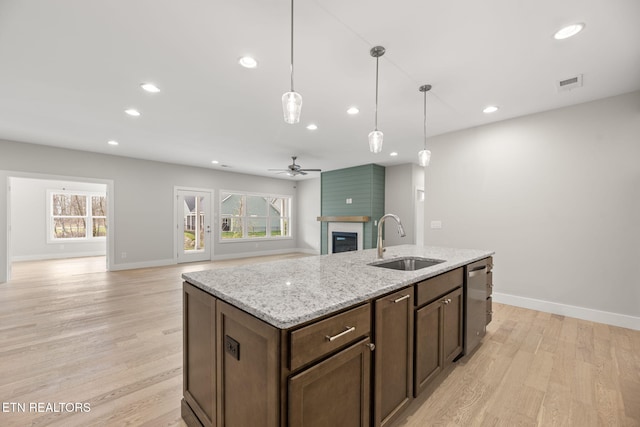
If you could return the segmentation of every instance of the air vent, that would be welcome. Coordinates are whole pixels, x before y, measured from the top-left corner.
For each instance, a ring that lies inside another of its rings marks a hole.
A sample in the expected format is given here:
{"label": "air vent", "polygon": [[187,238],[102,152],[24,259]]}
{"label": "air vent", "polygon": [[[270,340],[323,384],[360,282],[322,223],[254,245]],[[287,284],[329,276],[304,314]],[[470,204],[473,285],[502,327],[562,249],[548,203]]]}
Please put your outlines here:
{"label": "air vent", "polygon": [[558,81],[556,85],[558,92],[571,90],[575,88],[582,87],[583,85],[583,78],[582,74],[580,74],[575,76],[565,79]]}

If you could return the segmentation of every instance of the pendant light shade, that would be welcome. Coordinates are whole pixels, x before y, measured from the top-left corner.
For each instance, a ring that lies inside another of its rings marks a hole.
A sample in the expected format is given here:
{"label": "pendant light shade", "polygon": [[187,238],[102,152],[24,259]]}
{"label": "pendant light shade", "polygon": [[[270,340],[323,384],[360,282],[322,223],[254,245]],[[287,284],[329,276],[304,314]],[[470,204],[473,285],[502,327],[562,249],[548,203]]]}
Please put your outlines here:
{"label": "pendant light shade", "polygon": [[282,102],[284,117],[285,122],[289,124],[294,124],[299,122],[301,113],[302,102],[302,98],[300,94],[296,92],[291,91],[283,94],[282,98]]}
{"label": "pendant light shade", "polygon": [[291,41],[290,48],[291,46],[290,55],[291,59],[290,64],[291,90],[282,95],[282,103],[285,123],[292,124],[299,123],[300,119],[302,103],[302,98],[300,94],[294,91],[294,44],[294,2],[291,0]]}
{"label": "pendant light shade", "polygon": [[379,131],[377,127],[378,105],[378,81],[379,61],[379,57],[385,54],[385,48],[381,46],[376,46],[370,50],[371,56],[376,58],[376,86],[375,109],[375,126],[374,131],[370,132],[368,137],[369,139],[369,146],[370,152],[375,153],[379,153],[382,151],[383,139],[383,132]]}
{"label": "pendant light shade", "polygon": [[431,154],[430,150],[427,150],[426,145],[427,138],[426,127],[426,93],[433,87],[430,85],[423,85],[419,87],[419,91],[424,94],[424,146],[423,150],[420,150],[418,154],[418,161],[419,165],[424,167],[428,166],[430,162]]}

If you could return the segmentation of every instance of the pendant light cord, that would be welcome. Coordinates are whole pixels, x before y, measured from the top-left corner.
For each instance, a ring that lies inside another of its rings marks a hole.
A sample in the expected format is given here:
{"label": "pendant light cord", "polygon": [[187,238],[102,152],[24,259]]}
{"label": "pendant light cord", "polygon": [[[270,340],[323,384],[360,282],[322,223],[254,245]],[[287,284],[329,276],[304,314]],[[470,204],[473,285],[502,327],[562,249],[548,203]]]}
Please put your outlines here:
{"label": "pendant light cord", "polygon": [[291,0],[291,61],[290,68],[291,74],[291,92],[294,92],[294,76],[293,78],[294,70],[294,65],[293,67],[294,59],[294,0]]}
{"label": "pendant light cord", "polygon": [[424,147],[425,151],[426,149],[427,143],[426,145],[427,139],[427,121],[426,116],[427,118],[426,109],[426,90],[424,93]]}
{"label": "pendant light cord", "polygon": [[376,86],[375,107],[375,131],[377,131],[378,117],[378,72],[379,56],[377,56],[376,59]]}

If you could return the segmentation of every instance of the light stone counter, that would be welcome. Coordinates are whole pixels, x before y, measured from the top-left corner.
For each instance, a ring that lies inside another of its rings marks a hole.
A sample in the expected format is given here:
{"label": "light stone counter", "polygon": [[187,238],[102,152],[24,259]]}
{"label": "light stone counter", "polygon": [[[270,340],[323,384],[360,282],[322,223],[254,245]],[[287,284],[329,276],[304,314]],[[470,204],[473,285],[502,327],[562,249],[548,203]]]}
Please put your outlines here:
{"label": "light stone counter", "polygon": [[317,318],[357,304],[492,255],[493,251],[404,245],[387,247],[384,256],[385,260],[406,256],[411,256],[445,260],[440,264],[415,271],[401,271],[367,265],[377,262],[375,249],[261,263],[248,266],[185,273],[181,276],[188,282],[216,297],[249,313],[280,329],[288,329]]}

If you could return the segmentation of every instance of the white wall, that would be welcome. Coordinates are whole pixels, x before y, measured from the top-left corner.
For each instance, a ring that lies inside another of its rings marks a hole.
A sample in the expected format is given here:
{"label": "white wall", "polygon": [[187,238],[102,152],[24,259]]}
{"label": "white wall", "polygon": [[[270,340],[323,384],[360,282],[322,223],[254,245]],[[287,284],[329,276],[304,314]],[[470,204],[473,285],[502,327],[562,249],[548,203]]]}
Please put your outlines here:
{"label": "white wall", "polygon": [[309,253],[320,254],[321,250],[321,222],[317,221],[317,217],[321,215],[321,182],[320,178],[314,178],[297,182],[298,198],[298,217],[297,224],[298,248]]}
{"label": "white wall", "polygon": [[400,237],[393,220],[388,220],[385,222],[384,241],[385,246],[389,246],[405,244],[416,244],[415,234],[416,226],[416,187],[423,188],[424,176],[424,170],[416,164],[411,163],[385,167],[385,213],[392,213],[398,215],[402,222],[406,235],[405,237]]}
{"label": "white wall", "polygon": [[106,192],[106,185],[102,184],[20,178],[12,178],[10,182],[11,189],[12,247],[11,257],[12,261],[62,258],[86,256],[106,255],[106,239],[88,242],[84,241],[66,241],[47,243],[47,221],[48,217],[47,208],[47,190],[85,191],[90,192]]}
{"label": "white wall", "polygon": [[[115,232],[113,254],[127,253],[126,260],[114,255],[111,261],[113,269],[119,269],[170,264],[174,262],[174,205],[173,194],[175,186],[215,189],[217,198],[219,189],[290,195],[294,197],[293,228],[296,220],[296,190],[292,181],[268,178],[108,155],[0,140],[0,182],[7,182],[9,177],[32,173],[69,177],[85,178],[89,181],[100,179],[113,181],[114,190],[110,198],[114,211],[112,226]],[[214,256],[219,258],[245,256],[251,254],[295,251],[296,238],[277,241],[218,243],[219,229],[214,225]],[[5,232],[9,213],[7,209],[7,186],[3,184],[0,188],[0,250],[0,283],[5,276],[8,240]]]}
{"label": "white wall", "polygon": [[[429,143],[433,153],[432,162],[426,172],[425,240],[428,244],[457,247],[492,249],[496,251],[494,279],[497,300],[633,327],[640,328],[640,290],[637,266],[640,256],[640,91],[589,103],[514,119],[432,138]],[[443,229],[429,230],[430,220],[442,220]]]}

